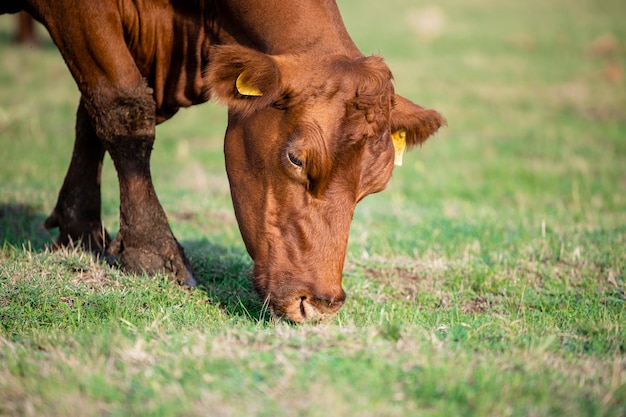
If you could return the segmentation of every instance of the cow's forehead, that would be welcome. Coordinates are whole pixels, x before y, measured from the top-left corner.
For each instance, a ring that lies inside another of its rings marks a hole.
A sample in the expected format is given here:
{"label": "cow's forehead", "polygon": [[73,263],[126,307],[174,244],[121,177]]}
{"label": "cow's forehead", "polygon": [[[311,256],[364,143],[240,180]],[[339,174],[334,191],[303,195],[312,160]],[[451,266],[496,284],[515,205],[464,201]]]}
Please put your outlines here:
{"label": "cow's forehead", "polygon": [[289,71],[284,81],[286,94],[289,98],[289,105],[294,111],[294,117],[299,125],[308,124],[318,126],[324,136],[341,134],[341,139],[352,142],[367,138],[380,137],[389,127],[389,118],[393,102],[394,92],[391,74],[387,66],[377,57],[367,57],[351,60],[344,57],[334,57],[322,61],[311,63],[319,70],[307,71],[302,63]]}
{"label": "cow's forehead", "polygon": [[377,98],[388,95],[393,92],[392,76],[389,69],[380,57],[375,56],[354,58],[339,55],[320,58],[308,56],[293,56],[282,59],[280,64],[284,87],[294,103],[305,101],[311,105],[311,101],[338,100],[352,100],[357,97],[362,101],[378,101]]}

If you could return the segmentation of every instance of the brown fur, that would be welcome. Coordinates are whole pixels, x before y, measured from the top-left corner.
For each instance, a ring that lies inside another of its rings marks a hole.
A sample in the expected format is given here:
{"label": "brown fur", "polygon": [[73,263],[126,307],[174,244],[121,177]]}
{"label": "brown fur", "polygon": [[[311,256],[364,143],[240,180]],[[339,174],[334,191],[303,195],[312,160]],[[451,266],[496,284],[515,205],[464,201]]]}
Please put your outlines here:
{"label": "brown fur", "polygon": [[[234,207],[242,237],[255,264],[253,284],[275,315],[295,321],[318,320],[333,316],[346,299],[341,285],[349,228],[356,203],[367,195],[384,189],[393,171],[392,131],[406,129],[409,146],[421,143],[446,122],[438,112],[425,109],[395,94],[390,70],[380,57],[363,57],[348,35],[334,0],[150,0],[83,2],[64,0],[6,0],[0,4],[0,14],[25,10],[45,25],[71,71],[82,95],[78,111],[74,154],[56,205],[45,226],[60,228],[59,246],[78,241],[95,251],[114,257],[126,271],[155,273],[165,271],[180,283],[195,285],[195,278],[185,254],[173,235],[151,181],[150,162],[156,124],[168,119],[180,108],[214,99],[229,106],[229,121],[224,148]],[[105,149],[110,154],[118,174],[120,189],[120,230],[112,242],[100,221],[100,170]],[[245,70],[245,82],[263,95],[241,95],[235,81]]]}

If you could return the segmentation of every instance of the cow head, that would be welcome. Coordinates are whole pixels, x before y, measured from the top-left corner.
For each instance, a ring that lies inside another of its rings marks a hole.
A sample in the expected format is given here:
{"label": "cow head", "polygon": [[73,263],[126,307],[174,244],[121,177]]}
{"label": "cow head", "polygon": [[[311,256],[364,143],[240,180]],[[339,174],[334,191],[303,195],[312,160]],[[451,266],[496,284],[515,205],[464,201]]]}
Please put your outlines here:
{"label": "cow head", "polygon": [[410,146],[422,143],[446,121],[438,112],[425,109],[395,94],[390,71],[379,57],[348,58],[344,56],[271,56],[238,46],[218,46],[211,50],[209,68],[206,75],[212,96],[229,106],[229,123],[225,140],[226,165],[236,216],[245,245],[254,262],[254,286],[273,314],[297,322],[323,319],[336,313],[346,299],[342,284],[342,273],[346,252],[350,225],[356,204],[367,195],[384,189],[391,175],[396,157],[392,135]]}

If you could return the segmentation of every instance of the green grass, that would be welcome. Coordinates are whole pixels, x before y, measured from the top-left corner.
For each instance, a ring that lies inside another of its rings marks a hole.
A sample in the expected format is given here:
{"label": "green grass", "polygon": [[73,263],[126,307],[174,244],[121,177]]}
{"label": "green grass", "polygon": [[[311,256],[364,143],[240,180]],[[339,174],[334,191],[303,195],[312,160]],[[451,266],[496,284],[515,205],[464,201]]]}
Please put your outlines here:
{"label": "green grass", "polygon": [[[223,164],[222,141],[227,111],[210,103],[184,111],[158,129],[152,167],[156,188],[175,232],[188,253],[202,286],[187,292],[164,278],[126,275],[74,250],[51,252],[45,248],[56,236],[39,227],[54,205],[71,153],[77,90],[55,48],[45,40],[40,48],[18,48],[9,43],[12,20],[3,15],[0,25],[0,415],[15,416],[246,416],[626,416],[626,31],[621,0],[539,1],[515,2],[488,0],[423,2],[392,0],[387,2],[345,0],[339,2],[350,33],[365,53],[381,53],[394,72],[398,92],[425,106],[441,110],[450,126],[408,155],[383,193],[366,198],[356,209],[343,279],[349,300],[330,324],[296,326],[271,319],[248,282],[252,266],[237,230]],[[103,178],[103,220],[111,232],[118,228],[118,192],[112,162],[107,158]]]}

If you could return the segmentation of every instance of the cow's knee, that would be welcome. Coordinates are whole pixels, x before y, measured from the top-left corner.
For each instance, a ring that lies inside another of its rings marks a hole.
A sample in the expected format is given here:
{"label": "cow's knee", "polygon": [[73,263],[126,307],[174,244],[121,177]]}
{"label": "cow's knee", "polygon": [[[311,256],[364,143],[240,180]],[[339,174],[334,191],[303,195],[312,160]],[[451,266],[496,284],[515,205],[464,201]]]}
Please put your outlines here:
{"label": "cow's knee", "polygon": [[105,85],[98,86],[85,100],[96,132],[106,146],[121,139],[155,137],[155,103],[152,93],[152,89],[143,84],[131,89]]}

